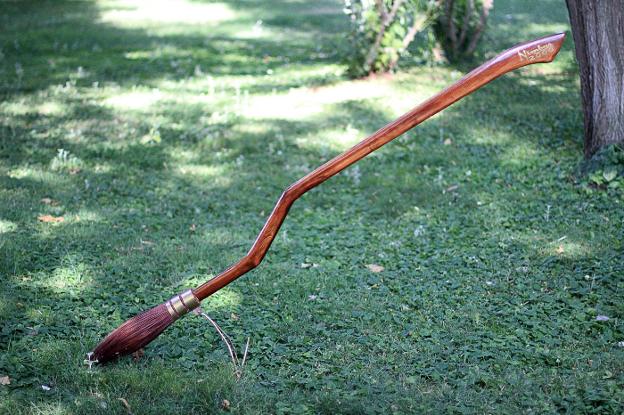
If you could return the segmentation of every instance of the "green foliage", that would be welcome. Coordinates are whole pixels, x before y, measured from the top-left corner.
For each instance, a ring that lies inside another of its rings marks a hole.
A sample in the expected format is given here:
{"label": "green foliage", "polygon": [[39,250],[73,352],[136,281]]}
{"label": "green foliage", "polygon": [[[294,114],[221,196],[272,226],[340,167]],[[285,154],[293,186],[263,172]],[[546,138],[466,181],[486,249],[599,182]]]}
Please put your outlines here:
{"label": "green foliage", "polygon": [[431,0],[345,0],[345,12],[349,17],[351,24],[349,52],[346,61],[348,69],[348,75],[355,78],[364,76],[374,73],[383,73],[394,69],[400,57],[406,53],[410,44],[418,33],[427,28],[436,10],[435,2]]}
{"label": "green foliage", "polygon": [[349,35],[349,50],[346,61],[349,76],[355,78],[369,74],[371,68],[365,68],[364,66],[370,47],[374,44],[376,36],[381,26],[381,19],[379,15],[375,10],[373,2],[367,2],[359,0],[345,0],[345,6],[344,11],[348,16],[351,23]]}
{"label": "green foliage", "polygon": [[463,60],[471,61],[474,56],[476,49],[486,27],[487,17],[493,4],[493,0],[439,0],[439,11],[435,22],[433,28],[435,35],[443,49],[447,59],[452,62],[457,62]]}
{"label": "green foliage", "polygon": [[589,160],[583,162],[581,166],[581,174],[585,185],[590,190],[607,190],[611,194],[618,193],[618,189],[624,189],[624,149],[619,144],[612,144],[601,149]]}
{"label": "green foliage", "polygon": [[57,154],[52,160],[50,164],[50,169],[54,171],[66,170],[67,171],[77,171],[82,165],[82,161],[75,156],[71,154],[66,150],[62,149],[58,149]]}
{"label": "green foliage", "polygon": [[[219,273],[246,253],[283,188],[457,79],[462,73],[445,67],[402,71],[390,79],[351,81],[343,77],[341,45],[347,28],[339,3],[328,1],[254,1],[220,2],[178,1],[174,12],[160,9],[165,2],[4,2],[0,50],[0,379],[9,376],[10,385],[0,384],[0,414],[223,414],[226,399],[232,414],[619,413],[624,405],[623,190],[584,186],[574,176],[582,151],[583,123],[571,42],[552,64],[528,67],[494,82],[297,200],[262,265],[204,302],[203,309],[232,337],[240,352],[248,336],[251,340],[244,376],[236,382],[224,345],[206,320],[189,314],[164,332],[137,362],[130,357],[105,367],[89,369],[82,360],[99,339],[129,317]],[[564,1],[500,1],[490,19],[488,49],[501,50],[514,43],[568,28]],[[64,222],[41,222],[40,214],[65,218]]]}

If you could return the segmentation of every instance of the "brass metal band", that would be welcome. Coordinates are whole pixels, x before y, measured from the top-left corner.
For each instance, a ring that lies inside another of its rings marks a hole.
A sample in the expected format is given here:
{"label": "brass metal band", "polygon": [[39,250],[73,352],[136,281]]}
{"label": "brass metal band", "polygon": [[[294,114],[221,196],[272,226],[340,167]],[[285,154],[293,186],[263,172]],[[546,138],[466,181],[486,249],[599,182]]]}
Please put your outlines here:
{"label": "brass metal band", "polygon": [[167,309],[170,314],[174,319],[178,319],[190,311],[196,308],[200,305],[200,302],[190,289],[180,294],[176,295],[169,300],[165,304]]}

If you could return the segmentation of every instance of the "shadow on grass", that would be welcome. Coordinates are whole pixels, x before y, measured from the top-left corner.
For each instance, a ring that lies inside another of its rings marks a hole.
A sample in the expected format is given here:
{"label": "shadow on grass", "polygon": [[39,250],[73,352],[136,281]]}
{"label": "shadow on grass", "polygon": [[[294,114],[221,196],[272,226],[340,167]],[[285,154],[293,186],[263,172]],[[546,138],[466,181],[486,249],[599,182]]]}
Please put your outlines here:
{"label": "shadow on grass", "polygon": [[[276,9],[269,13],[275,17],[266,23],[277,30],[288,26],[296,34],[287,39],[241,38],[234,35],[225,36],[208,32],[204,35],[178,34],[161,35],[145,29],[133,29],[113,26],[100,20],[100,14],[104,9],[91,2],[71,4],[72,12],[66,13],[67,2],[22,2],[18,4],[7,4],[7,13],[15,17],[2,37],[5,45],[3,64],[6,75],[0,87],[0,94],[6,97],[23,92],[36,92],[72,81],[76,87],[90,87],[96,82],[103,85],[110,83],[128,86],[166,80],[179,81],[192,77],[198,69],[218,79],[224,76],[256,76],[266,74],[267,70],[287,69],[290,65],[325,64],[335,61],[335,48],[331,45],[312,44],[307,37],[318,29],[317,38],[327,38],[327,25],[321,34],[319,23],[329,23],[323,13],[314,18],[288,14],[310,8],[304,4],[284,2],[285,10]],[[238,30],[241,24],[253,24],[246,16],[242,16],[227,23]],[[267,10],[263,4],[246,4],[240,10],[253,15],[252,10]],[[313,84],[323,85],[332,80],[322,76],[308,80]],[[267,90],[290,88],[298,84],[280,84]],[[39,26],[37,30],[22,32],[32,24]],[[336,30],[340,29],[338,16],[334,15]]]}

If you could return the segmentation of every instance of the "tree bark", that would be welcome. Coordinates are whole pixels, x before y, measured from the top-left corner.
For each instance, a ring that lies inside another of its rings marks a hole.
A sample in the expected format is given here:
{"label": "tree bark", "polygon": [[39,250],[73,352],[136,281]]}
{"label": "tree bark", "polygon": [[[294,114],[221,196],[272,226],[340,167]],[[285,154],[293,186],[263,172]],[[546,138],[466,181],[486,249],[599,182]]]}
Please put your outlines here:
{"label": "tree bark", "polygon": [[584,116],[584,151],[586,158],[590,157],[603,146],[624,141],[624,6],[621,0],[566,0],[567,3],[580,73],[581,85],[581,94]]}

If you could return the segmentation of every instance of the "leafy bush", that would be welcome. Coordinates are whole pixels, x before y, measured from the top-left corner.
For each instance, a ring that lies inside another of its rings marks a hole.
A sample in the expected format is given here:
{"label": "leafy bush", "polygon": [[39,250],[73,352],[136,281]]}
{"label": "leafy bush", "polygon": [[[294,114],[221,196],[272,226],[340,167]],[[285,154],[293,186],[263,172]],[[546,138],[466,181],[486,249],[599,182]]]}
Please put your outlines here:
{"label": "leafy bush", "polygon": [[437,2],[438,8],[437,17],[433,25],[433,29],[436,37],[444,52],[447,59],[452,62],[456,62],[462,60],[468,60],[473,57],[479,41],[485,29],[489,12],[493,5],[493,0],[440,0]]}
{"label": "leafy bush", "polygon": [[431,41],[428,46],[434,56],[442,56],[438,51],[442,49],[447,59],[453,62],[472,58],[485,29],[489,12],[493,5],[493,0],[345,0],[345,12],[351,20],[350,49],[347,60],[348,74],[352,77],[360,77],[375,73],[389,72],[395,68],[400,58],[407,53],[408,48],[418,33],[428,31]]}
{"label": "leafy bush", "polygon": [[352,24],[350,53],[348,57],[348,74],[353,77],[360,77],[375,73],[387,72],[394,69],[400,57],[405,53],[417,34],[428,27],[434,19],[437,6],[436,0],[345,0],[345,12],[350,18]]}
{"label": "leafy bush", "polygon": [[619,145],[615,144],[604,147],[589,160],[584,162],[581,166],[581,175],[584,176],[583,182],[588,189],[611,190],[620,189],[624,187],[624,149]]}

